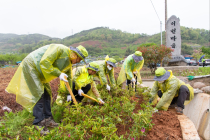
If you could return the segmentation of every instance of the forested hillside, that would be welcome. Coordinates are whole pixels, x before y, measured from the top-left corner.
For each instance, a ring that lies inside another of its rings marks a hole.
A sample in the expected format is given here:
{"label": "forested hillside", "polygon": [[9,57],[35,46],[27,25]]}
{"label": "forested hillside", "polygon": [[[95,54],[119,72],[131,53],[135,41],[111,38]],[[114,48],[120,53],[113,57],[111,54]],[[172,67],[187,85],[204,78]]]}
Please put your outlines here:
{"label": "forested hillside", "polygon": [[[47,44],[54,43],[59,43],[64,44],[68,46],[73,46],[75,47],[81,44],[86,47],[90,54],[95,56],[108,54],[111,56],[118,56],[123,57],[127,51],[128,52],[131,53],[135,51],[138,46],[145,43],[154,43],[158,45],[161,44],[161,40],[160,34],[148,35],[143,33],[141,34],[133,34],[119,30],[114,29],[110,29],[107,27],[99,27],[88,30],[86,30],[63,39],[53,38],[44,35],[38,34],[21,35],[9,34],[0,34],[0,51],[5,53],[10,52],[28,53],[38,48]],[[191,46],[204,46],[209,47],[210,38],[209,37],[209,31],[202,29],[194,29],[185,27],[181,27],[182,47],[182,54],[191,54],[193,50]],[[163,37],[163,44],[165,44],[165,31],[162,35]]]}
{"label": "forested hillside", "polygon": [[[0,51],[5,52],[14,52],[18,51],[22,53],[28,53],[32,51],[34,49],[31,49],[43,41],[51,41],[53,40],[51,37],[39,34],[20,35],[12,34],[0,34]],[[59,39],[54,39],[55,40],[61,40]],[[25,48],[25,52],[24,50]]]}

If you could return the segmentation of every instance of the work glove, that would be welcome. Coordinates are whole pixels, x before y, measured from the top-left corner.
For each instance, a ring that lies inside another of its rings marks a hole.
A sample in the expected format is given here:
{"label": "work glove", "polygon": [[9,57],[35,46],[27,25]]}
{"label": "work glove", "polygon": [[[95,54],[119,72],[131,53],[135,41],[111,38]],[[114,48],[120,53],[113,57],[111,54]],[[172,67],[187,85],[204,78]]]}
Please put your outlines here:
{"label": "work glove", "polygon": [[137,79],[133,78],[132,77],[131,82],[135,83],[137,81],[135,80]]}
{"label": "work glove", "polygon": [[107,83],[106,88],[109,92],[110,91],[110,87]]}
{"label": "work glove", "polygon": [[99,97],[99,102],[102,104],[106,103],[101,99]]}
{"label": "work glove", "polygon": [[69,77],[64,73],[61,73],[59,77],[60,79],[61,80],[67,82],[68,82],[65,78]]}
{"label": "work glove", "polygon": [[82,93],[84,93],[83,90],[79,89],[78,92],[79,96],[82,96]]}
{"label": "work glove", "polygon": [[137,75],[137,71],[134,71],[133,74]]}
{"label": "work glove", "polygon": [[71,95],[68,95],[67,98],[67,102],[71,101]]}

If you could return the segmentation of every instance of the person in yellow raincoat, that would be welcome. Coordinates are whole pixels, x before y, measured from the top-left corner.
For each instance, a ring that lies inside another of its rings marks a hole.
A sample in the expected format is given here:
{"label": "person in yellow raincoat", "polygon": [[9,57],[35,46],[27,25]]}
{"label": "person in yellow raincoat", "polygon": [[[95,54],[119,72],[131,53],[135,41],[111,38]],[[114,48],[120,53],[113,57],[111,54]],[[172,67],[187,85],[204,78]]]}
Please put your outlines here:
{"label": "person in yellow raincoat", "polygon": [[150,93],[151,95],[150,103],[151,102],[156,103],[159,95],[160,99],[157,104],[156,107],[158,110],[166,110],[169,108],[175,108],[178,115],[179,114],[183,114],[184,105],[188,104],[194,97],[194,91],[192,87],[188,84],[185,84],[185,83],[174,76],[171,70],[166,71],[163,67],[159,67],[155,72],[155,76],[154,79],[155,81]]}
{"label": "person in yellow raincoat", "polygon": [[118,75],[117,85],[121,85],[127,78],[126,84],[129,85],[132,83],[135,83],[136,86],[138,81],[141,85],[142,82],[140,74],[140,71],[143,66],[144,62],[144,58],[142,56],[142,52],[138,51],[135,52],[135,53],[128,56],[125,60],[121,68],[121,70],[119,76]]}
{"label": "person in yellow raincoat", "polygon": [[[51,102],[52,94],[49,82],[54,79],[58,77],[62,80],[67,81],[63,78],[66,76],[69,83],[72,88],[72,65],[79,62],[87,57],[88,53],[86,49],[81,45],[76,48],[72,47],[68,47],[61,44],[51,44],[42,47],[32,52],[28,55],[24,59],[19,66],[15,74],[6,89],[7,93],[12,93],[16,95],[16,102],[20,104],[30,112],[32,112],[35,117],[33,124],[37,127],[47,126],[51,127],[58,126],[58,124],[54,122],[53,117],[51,111]],[[45,129],[47,131],[40,131],[46,134],[49,130]]]}
{"label": "person in yellow raincoat", "polygon": [[[104,104],[104,102],[101,98],[96,86],[95,82],[93,80],[93,75],[95,75],[99,70],[99,65],[97,63],[93,62],[90,62],[88,66],[84,66],[76,68],[76,70],[73,76],[73,93],[77,101],[80,102],[82,101],[84,97],[81,93],[87,94],[90,90],[90,88],[100,102],[103,104]],[[71,101],[71,96],[68,92],[67,97],[67,101]]]}
{"label": "person in yellow raincoat", "polygon": [[98,64],[99,64],[99,72],[96,73],[96,76],[100,79],[100,83],[103,85],[106,85],[106,88],[109,92],[110,91],[111,87],[109,86],[108,81],[106,77],[107,74],[109,81],[111,85],[116,85],[116,84],[114,76],[114,68],[112,67],[116,67],[115,62],[116,64],[116,60],[112,58],[110,58],[109,59],[108,54],[105,59],[106,60],[97,61],[93,61]]}

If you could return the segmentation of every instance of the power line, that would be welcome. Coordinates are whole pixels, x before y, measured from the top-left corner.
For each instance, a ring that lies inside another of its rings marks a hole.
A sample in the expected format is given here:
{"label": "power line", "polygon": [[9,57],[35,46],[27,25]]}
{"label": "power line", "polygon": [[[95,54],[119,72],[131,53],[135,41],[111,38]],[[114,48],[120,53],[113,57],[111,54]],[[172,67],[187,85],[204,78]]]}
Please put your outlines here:
{"label": "power line", "polygon": [[151,0],[150,0],[156,13],[158,18],[160,22],[160,27],[161,39],[161,46],[162,44],[162,22],[159,17],[153,4]]}
{"label": "power line", "polygon": [[160,22],[160,19],[157,13],[153,4],[151,0],[150,0],[156,13],[159,20]]}

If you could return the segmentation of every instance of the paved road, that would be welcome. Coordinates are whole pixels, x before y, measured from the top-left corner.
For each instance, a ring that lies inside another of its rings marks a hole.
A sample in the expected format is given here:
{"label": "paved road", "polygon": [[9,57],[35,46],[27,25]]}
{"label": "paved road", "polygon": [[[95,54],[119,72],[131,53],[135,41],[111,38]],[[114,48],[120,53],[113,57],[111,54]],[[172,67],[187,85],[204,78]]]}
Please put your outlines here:
{"label": "paved road", "polygon": [[[206,66],[204,67],[210,67],[210,65]],[[198,67],[202,67],[204,66],[200,66]]]}
{"label": "paved road", "polygon": [[152,88],[152,87],[154,83],[154,81],[142,81],[144,85],[148,86],[148,87]]}

